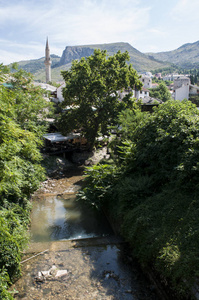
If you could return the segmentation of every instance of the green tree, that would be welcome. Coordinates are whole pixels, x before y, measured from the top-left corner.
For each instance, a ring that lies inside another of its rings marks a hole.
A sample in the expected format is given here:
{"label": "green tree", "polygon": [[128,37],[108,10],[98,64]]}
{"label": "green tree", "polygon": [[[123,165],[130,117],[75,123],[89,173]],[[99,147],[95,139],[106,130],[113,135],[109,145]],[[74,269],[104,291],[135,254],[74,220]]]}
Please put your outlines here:
{"label": "green tree", "polygon": [[87,58],[83,58],[79,61],[73,61],[71,69],[68,71],[61,72],[66,83],[66,86],[63,91],[64,100],[61,106],[65,109],[58,122],[58,125],[62,132],[67,133],[74,129],[81,129],[83,134],[87,139],[90,145],[90,150],[93,147],[95,140],[99,133],[106,134],[109,127],[107,126],[116,124],[118,113],[127,107],[133,106],[132,93],[130,93],[121,101],[119,101],[119,91],[136,86],[139,90],[142,85],[139,79],[137,72],[133,69],[131,65],[127,65],[126,61],[129,60],[129,56],[127,52],[123,53],[119,52],[112,56],[107,57],[107,52],[105,51],[95,50],[93,55]]}
{"label": "green tree", "polygon": [[29,218],[30,207],[29,202],[30,195],[38,188],[39,184],[45,177],[45,173],[41,165],[42,156],[39,149],[42,144],[42,137],[46,130],[46,125],[43,120],[51,109],[49,104],[43,97],[42,89],[36,89],[33,85],[31,75],[21,70],[10,74],[8,69],[0,64],[0,299],[13,299],[11,293],[7,290],[9,285],[20,273],[20,261],[25,243],[27,242],[27,229]]}
{"label": "green tree", "polygon": [[164,102],[168,100],[171,100],[172,98],[170,93],[165,83],[163,82],[161,82],[157,88],[151,88],[150,91],[150,95],[151,97],[159,99],[163,101]]}
{"label": "green tree", "polygon": [[[152,176],[156,185],[159,186],[168,182],[179,182],[179,184],[185,184],[184,187],[189,184],[195,184],[199,177],[198,155],[199,147],[198,149],[199,121],[198,116],[199,114],[196,106],[187,100],[177,101],[171,100],[173,101],[168,101],[156,108],[152,114],[145,115],[140,121],[133,131],[128,134],[134,147],[131,146],[133,153],[129,152],[125,146],[123,152],[127,154],[128,152],[128,161],[125,166],[133,172],[143,173]],[[119,120],[126,125],[126,118],[124,117]]]}
{"label": "green tree", "polygon": [[[32,192],[36,189],[39,183],[43,178],[44,172],[40,165],[42,157],[39,150],[43,143],[42,138],[43,134],[46,132],[47,126],[43,120],[49,112],[51,108],[48,102],[43,98],[42,89],[35,89],[32,82],[32,78],[30,74],[22,70],[17,71],[17,72],[10,74],[9,78],[11,78],[11,87],[8,88],[3,85],[0,86],[0,158],[1,162],[0,167],[0,191],[1,199],[0,204],[6,198],[15,203],[21,199],[29,197]],[[3,66],[0,69],[3,75],[6,71]]]}
{"label": "green tree", "polygon": [[190,295],[198,275],[199,245],[199,221],[198,217],[199,211],[199,137],[199,114],[196,106],[187,100],[181,101],[167,101],[153,110],[155,112],[141,115],[139,111],[125,111],[120,114],[119,121],[121,128],[119,152],[114,149],[115,159],[103,164],[103,162],[96,166],[87,168],[84,188],[80,195],[83,200],[107,211],[119,226],[120,231],[124,238],[130,243],[132,252],[141,264],[147,268],[153,268],[170,288],[174,290],[174,299],[192,299]]}
{"label": "green tree", "polygon": [[[9,92],[9,103],[13,106],[15,116],[14,117],[15,121],[24,129],[29,131],[34,132],[38,135],[42,136],[47,124],[45,120],[47,116],[52,115],[53,111],[53,107],[52,103],[46,101],[43,96],[44,92],[40,87],[35,87],[33,84],[33,75],[21,69],[17,71],[17,66],[15,66],[16,72],[12,73],[10,83],[12,87]],[[8,94],[8,90],[4,91]]]}

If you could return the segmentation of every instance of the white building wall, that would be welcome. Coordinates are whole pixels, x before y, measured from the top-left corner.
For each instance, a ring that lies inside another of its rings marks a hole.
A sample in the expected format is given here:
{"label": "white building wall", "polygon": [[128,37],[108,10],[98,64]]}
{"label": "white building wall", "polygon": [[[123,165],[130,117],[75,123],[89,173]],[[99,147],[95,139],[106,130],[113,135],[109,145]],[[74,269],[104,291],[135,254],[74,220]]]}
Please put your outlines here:
{"label": "white building wall", "polygon": [[129,90],[118,91],[119,99],[122,100],[125,96],[129,94],[129,92],[132,92],[133,93],[132,97],[135,97],[135,91],[131,89]]}
{"label": "white building wall", "polygon": [[164,81],[168,80],[166,81],[172,81],[173,79],[172,75],[170,74],[168,74],[164,76],[163,79]]}
{"label": "white building wall", "polygon": [[194,85],[190,85],[190,89],[189,93],[192,95],[198,95],[199,93],[199,86]]}
{"label": "white building wall", "polygon": [[189,99],[189,85],[183,85],[182,87],[175,89],[174,96],[174,100],[178,100],[182,101],[184,99]]}
{"label": "white building wall", "polygon": [[148,88],[152,88],[152,78],[148,76],[144,75],[142,75],[141,79],[140,79],[143,84],[143,87],[147,89]]}
{"label": "white building wall", "polygon": [[174,80],[174,89],[176,89],[182,87],[184,85],[188,85],[189,87],[190,83],[190,78],[183,76],[184,77],[179,77]]}
{"label": "white building wall", "polygon": [[137,99],[144,99],[145,97],[149,97],[149,91],[145,91],[141,90],[142,91],[137,91],[136,96]]}
{"label": "white building wall", "polygon": [[65,86],[65,83],[64,83],[59,87],[57,89],[57,101],[59,102],[63,102],[64,99],[62,94],[62,90]]}

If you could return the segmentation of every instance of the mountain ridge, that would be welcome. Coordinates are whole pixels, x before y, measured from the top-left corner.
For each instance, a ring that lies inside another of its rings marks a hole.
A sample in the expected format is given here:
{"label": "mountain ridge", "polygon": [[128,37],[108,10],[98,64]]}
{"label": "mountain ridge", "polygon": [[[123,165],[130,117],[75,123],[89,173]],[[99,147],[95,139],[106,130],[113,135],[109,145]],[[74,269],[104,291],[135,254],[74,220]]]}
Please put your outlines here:
{"label": "mountain ridge", "polygon": [[[170,66],[173,64],[183,68],[188,68],[199,67],[199,41],[185,44],[175,50],[155,53],[143,53],[138,50],[126,42],[121,42],[101,44],[80,45],[74,46],[66,46],[63,52],[61,57],[54,54],[51,55],[52,65],[52,81],[59,81],[63,80],[61,74],[61,70],[68,70],[71,66],[72,60],[76,59],[80,59],[83,57],[90,56],[94,51],[94,49],[106,50],[108,55],[113,55],[119,51],[123,52],[128,51],[130,57],[130,61],[129,61],[138,72],[149,71],[155,70],[161,68],[165,68]],[[44,62],[45,58],[44,57],[34,60],[24,61],[18,62],[19,67],[29,72],[33,73],[35,80],[41,81],[45,81],[45,69]]]}
{"label": "mountain ridge", "polygon": [[[63,52],[61,58],[53,54],[51,55],[52,65],[52,81],[63,81],[61,74],[61,70],[67,70],[71,67],[72,59],[81,59],[81,57],[90,56],[94,51],[94,49],[106,50],[108,55],[113,55],[119,51],[123,52],[128,51],[130,57],[130,61],[129,61],[138,72],[147,71],[153,70],[162,67],[166,67],[170,64],[161,62],[153,58],[153,60],[146,55],[130,45],[129,43],[121,42],[117,42],[118,43],[96,44],[85,45],[75,46],[66,46]],[[45,81],[45,67],[44,62],[45,58],[43,57],[38,59],[18,62],[19,67],[33,74],[36,81]]]}
{"label": "mountain ridge", "polygon": [[150,52],[151,53],[144,53],[149,56],[147,57],[152,57],[155,59],[165,62],[169,62],[174,64],[182,68],[189,69],[195,68],[199,68],[199,41],[197,41],[193,43],[187,43],[174,50],[154,53]]}

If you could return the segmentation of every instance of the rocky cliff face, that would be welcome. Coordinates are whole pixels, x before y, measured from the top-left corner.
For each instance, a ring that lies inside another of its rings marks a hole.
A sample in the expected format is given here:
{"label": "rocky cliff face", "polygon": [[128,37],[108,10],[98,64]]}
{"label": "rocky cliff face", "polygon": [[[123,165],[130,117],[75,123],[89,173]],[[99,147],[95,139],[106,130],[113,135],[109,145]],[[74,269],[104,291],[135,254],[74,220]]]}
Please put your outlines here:
{"label": "rocky cliff face", "polygon": [[67,46],[63,52],[62,56],[59,63],[60,66],[69,63],[73,60],[78,59],[78,60],[82,58],[83,57],[87,57],[93,54],[94,51],[95,50],[88,47],[74,46]]}

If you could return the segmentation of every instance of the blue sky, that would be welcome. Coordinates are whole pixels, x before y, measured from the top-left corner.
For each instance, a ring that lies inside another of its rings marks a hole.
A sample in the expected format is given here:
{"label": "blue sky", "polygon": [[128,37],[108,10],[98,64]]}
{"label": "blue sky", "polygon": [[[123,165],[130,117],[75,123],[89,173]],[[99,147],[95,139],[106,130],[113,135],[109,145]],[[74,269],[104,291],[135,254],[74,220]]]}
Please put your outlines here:
{"label": "blue sky", "polygon": [[0,0],[0,63],[6,64],[22,60],[39,58],[44,56],[46,38],[48,35],[51,54],[61,55],[66,46],[97,44],[119,42],[127,42],[141,52],[156,52],[173,50],[186,43],[192,43],[199,40],[199,20],[198,16],[199,8],[199,0],[167,0],[163,1],[157,0],[44,0]]}

